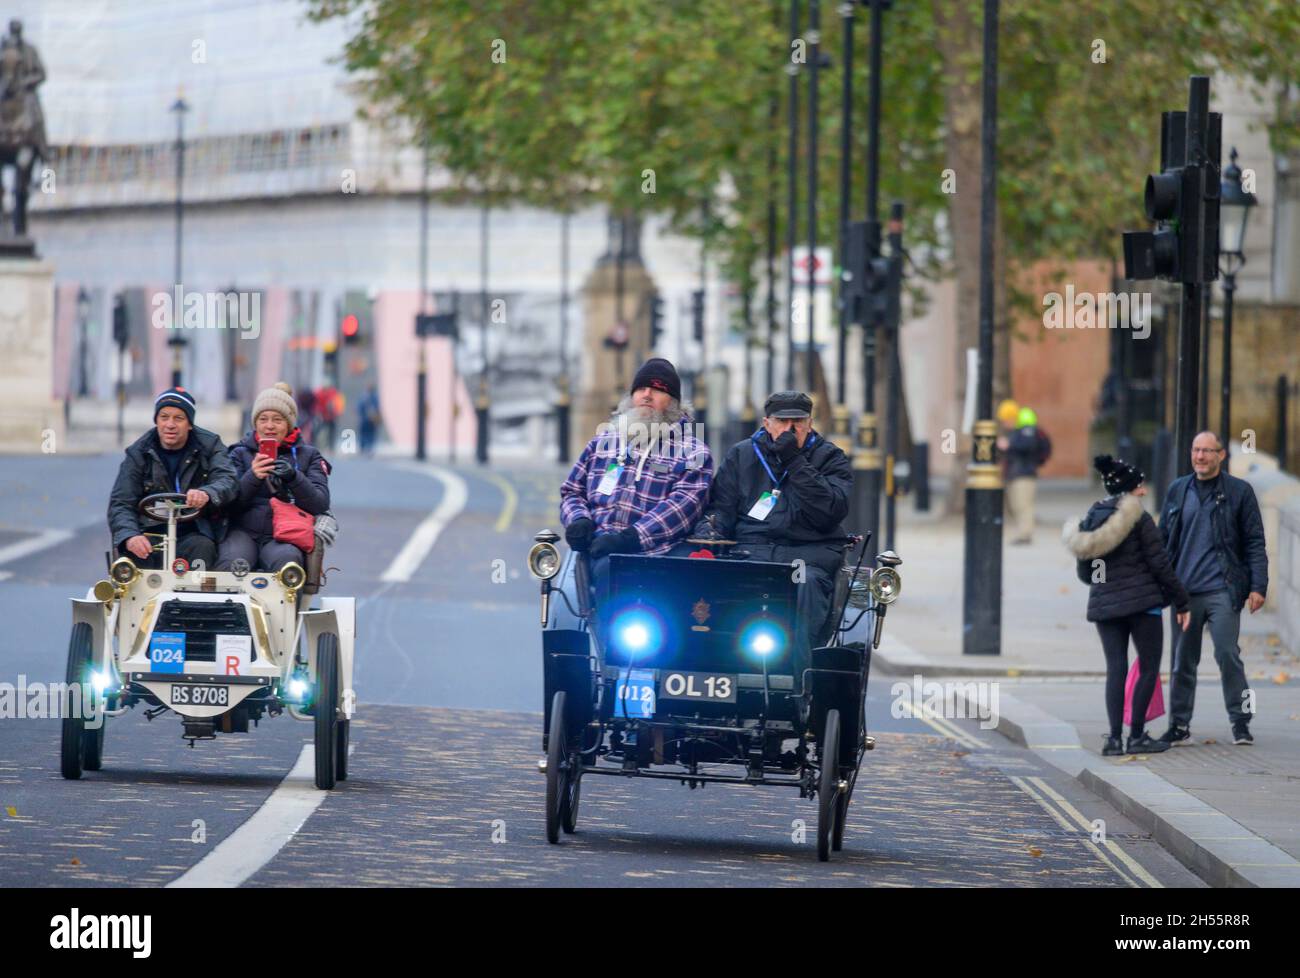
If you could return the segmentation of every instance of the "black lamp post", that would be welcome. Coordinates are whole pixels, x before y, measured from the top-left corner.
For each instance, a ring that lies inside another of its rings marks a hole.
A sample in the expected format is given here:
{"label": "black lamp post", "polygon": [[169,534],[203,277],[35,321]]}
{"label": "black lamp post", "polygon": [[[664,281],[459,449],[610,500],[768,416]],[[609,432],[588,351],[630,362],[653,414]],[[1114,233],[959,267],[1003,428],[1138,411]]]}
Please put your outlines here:
{"label": "black lamp post", "polygon": [[78,292],[76,303],[79,331],[79,342],[78,361],[79,365],[78,396],[83,398],[88,396],[88,338],[90,303],[90,296],[82,286]]}
{"label": "black lamp post", "polygon": [[1230,424],[1231,410],[1231,356],[1233,303],[1236,284],[1236,274],[1245,265],[1244,238],[1251,211],[1257,204],[1256,195],[1243,189],[1241,170],[1237,164],[1237,149],[1233,147],[1230,154],[1230,164],[1223,172],[1220,191],[1221,269],[1224,293],[1221,410],[1221,437],[1223,446],[1227,448],[1231,434]]}
{"label": "black lamp post", "polygon": [[[179,96],[169,109],[176,114],[177,127],[175,148],[177,165],[176,175],[174,271],[174,287],[181,290],[183,298],[182,262],[183,220],[184,142],[184,115],[190,109],[183,96]],[[175,331],[168,339],[168,344],[172,349],[172,387],[182,386],[183,352],[187,342],[182,331],[182,309],[173,309],[173,321],[171,325]]]}

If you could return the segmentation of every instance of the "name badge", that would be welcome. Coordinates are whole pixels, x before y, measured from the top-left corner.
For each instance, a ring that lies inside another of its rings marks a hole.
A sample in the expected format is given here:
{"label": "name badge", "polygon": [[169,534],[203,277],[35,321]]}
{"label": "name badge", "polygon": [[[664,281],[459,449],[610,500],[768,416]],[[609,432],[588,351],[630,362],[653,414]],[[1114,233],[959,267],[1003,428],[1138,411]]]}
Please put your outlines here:
{"label": "name badge", "polygon": [[780,496],[780,490],[764,491],[748,513],[749,518],[761,521],[766,519],[774,507]]}
{"label": "name badge", "polygon": [[605,472],[596,490],[596,494],[605,495],[611,495],[614,491],[617,485],[623,469],[623,466],[617,463],[610,463]]}

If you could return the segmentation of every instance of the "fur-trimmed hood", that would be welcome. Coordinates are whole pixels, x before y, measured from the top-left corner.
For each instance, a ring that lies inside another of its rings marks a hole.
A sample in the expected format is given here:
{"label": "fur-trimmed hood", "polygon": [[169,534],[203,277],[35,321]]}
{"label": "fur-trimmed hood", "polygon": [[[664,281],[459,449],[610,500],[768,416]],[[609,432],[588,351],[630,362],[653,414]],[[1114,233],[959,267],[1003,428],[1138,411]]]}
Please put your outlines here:
{"label": "fur-trimmed hood", "polygon": [[1130,493],[1124,493],[1116,497],[1111,497],[1094,504],[1083,521],[1068,519],[1063,528],[1062,537],[1064,544],[1077,559],[1087,560],[1108,555],[1125,540],[1136,525],[1144,512],[1140,499]]}

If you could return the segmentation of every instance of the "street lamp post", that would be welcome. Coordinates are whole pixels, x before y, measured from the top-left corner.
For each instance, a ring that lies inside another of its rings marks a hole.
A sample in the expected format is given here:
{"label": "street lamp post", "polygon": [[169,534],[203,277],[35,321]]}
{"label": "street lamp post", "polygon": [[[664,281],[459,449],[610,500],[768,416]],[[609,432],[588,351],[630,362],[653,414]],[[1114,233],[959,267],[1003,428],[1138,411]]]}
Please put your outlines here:
{"label": "street lamp post", "polygon": [[1000,655],[1002,584],[1002,533],[1003,489],[996,448],[997,424],[993,417],[992,378],[994,321],[994,229],[996,217],[997,57],[998,0],[984,0],[983,31],[982,129],[978,378],[977,393],[977,419],[973,424],[972,456],[967,470],[963,605],[963,654]]}
{"label": "street lamp post", "polygon": [[[423,143],[419,225],[419,288],[418,311],[422,315],[428,313],[428,242],[430,145],[427,137]],[[426,458],[427,418],[428,411],[427,394],[428,365],[425,335],[417,335],[418,356],[417,365],[417,414],[415,459],[423,462]],[[454,386],[448,393],[454,405],[455,393]]]}
{"label": "street lamp post", "polygon": [[481,328],[480,332],[482,361],[475,404],[477,422],[476,461],[481,465],[487,465],[489,457],[489,423],[490,397],[489,393],[488,326],[490,313],[488,294],[489,230],[489,207],[485,200],[481,210],[481,253],[480,257],[481,301]]}
{"label": "street lamp post", "polygon": [[785,388],[794,388],[794,337],[796,289],[795,282],[794,252],[797,240],[798,223],[797,212],[798,202],[797,169],[799,122],[798,79],[799,67],[793,56],[795,44],[799,39],[799,0],[790,0],[790,32],[791,54],[786,66],[789,77],[788,106],[787,170],[787,306],[786,365]]}
{"label": "street lamp post", "polygon": [[1228,447],[1231,434],[1231,411],[1233,306],[1237,274],[1245,264],[1244,238],[1251,211],[1258,204],[1255,195],[1243,188],[1241,168],[1237,165],[1238,152],[1234,146],[1230,154],[1230,163],[1223,173],[1220,195],[1220,217],[1223,288],[1224,293],[1221,406],[1221,437],[1224,448]]}
{"label": "street lamp post", "polygon": [[[182,268],[184,155],[185,150],[184,135],[184,115],[190,108],[181,94],[169,109],[176,114],[176,164],[174,275],[175,288],[183,289]],[[175,331],[168,341],[173,350],[172,365],[172,387],[180,387],[182,382],[183,364],[183,351],[187,344],[180,326],[181,309],[174,309],[172,326]]]}
{"label": "street lamp post", "polygon": [[567,355],[568,313],[569,293],[568,295],[570,213],[566,210],[561,217],[560,286],[559,314],[560,318],[559,357],[559,375],[556,407],[557,415],[557,432],[560,464],[565,464],[570,458],[570,423],[571,413],[570,384]]}
{"label": "street lamp post", "polygon": [[818,145],[819,93],[818,77],[821,66],[819,0],[809,0],[809,29],[807,37],[810,47],[809,123],[808,196],[808,287],[806,305],[808,322],[807,327],[806,372],[807,391],[811,397],[815,392],[815,373],[814,352],[816,273],[817,209],[818,186],[817,181]]}
{"label": "street lamp post", "polygon": [[852,440],[847,402],[847,349],[851,299],[850,292],[854,274],[859,272],[851,267],[848,258],[848,239],[852,197],[851,169],[853,88],[852,81],[854,18],[855,2],[842,2],[838,9],[842,22],[843,39],[841,109],[839,228],[839,262],[841,270],[839,290],[836,402],[832,411],[831,440],[847,453],[852,451]]}

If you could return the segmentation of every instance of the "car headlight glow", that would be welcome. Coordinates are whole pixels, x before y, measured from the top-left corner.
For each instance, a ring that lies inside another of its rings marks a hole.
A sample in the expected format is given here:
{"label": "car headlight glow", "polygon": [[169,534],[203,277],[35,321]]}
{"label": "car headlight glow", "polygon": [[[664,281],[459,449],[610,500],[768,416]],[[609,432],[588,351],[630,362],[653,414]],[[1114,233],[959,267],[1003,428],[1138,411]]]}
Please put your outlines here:
{"label": "car headlight glow", "polygon": [[531,574],[538,579],[545,580],[552,578],[557,574],[560,568],[560,556],[556,547],[551,542],[541,542],[536,544],[530,549],[527,559],[528,568]]}
{"label": "car headlight glow", "polygon": [[631,658],[649,656],[658,651],[663,642],[663,630],[661,624],[655,615],[644,607],[637,607],[616,615],[611,622],[611,643],[618,651]]}
{"label": "car headlight glow", "polygon": [[99,671],[94,671],[91,676],[91,685],[95,693],[102,696],[113,684],[111,676],[106,673]]}
{"label": "car headlight glow", "polygon": [[744,651],[765,660],[783,651],[786,644],[786,637],[780,625],[771,619],[761,618],[745,626],[741,633],[741,646]]}
{"label": "car headlight glow", "polygon": [[901,589],[901,577],[893,567],[880,567],[873,572],[870,579],[869,586],[871,593],[880,604],[889,605],[898,599]]}
{"label": "car headlight glow", "polygon": [[288,684],[287,690],[289,697],[295,700],[302,700],[307,694],[309,687],[305,681],[296,677],[290,680]]}

